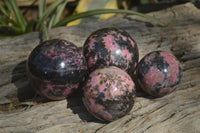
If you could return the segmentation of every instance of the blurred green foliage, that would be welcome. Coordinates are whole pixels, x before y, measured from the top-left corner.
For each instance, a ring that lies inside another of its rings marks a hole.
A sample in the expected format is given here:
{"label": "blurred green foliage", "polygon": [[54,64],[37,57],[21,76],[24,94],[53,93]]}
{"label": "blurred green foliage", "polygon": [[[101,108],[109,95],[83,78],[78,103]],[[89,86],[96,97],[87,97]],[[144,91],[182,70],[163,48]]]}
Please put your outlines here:
{"label": "blurred green foliage", "polygon": [[[0,38],[3,38],[7,36],[10,36],[22,34],[34,31],[45,31],[46,34],[48,34],[48,29],[55,28],[53,27],[63,26],[70,22],[78,19],[87,17],[95,15],[105,14],[112,13],[121,13],[135,15],[141,16],[162,26],[166,26],[167,25],[154,17],[145,14],[130,10],[118,9],[98,9],[86,10],[83,12],[71,15],[65,18],[61,19],[61,17],[66,6],[68,2],[67,0],[56,0],[51,4],[47,6],[46,0],[35,0],[34,3],[38,1],[38,18],[29,20],[27,20],[21,12],[21,11],[16,2],[16,0],[2,0],[5,6],[1,5],[0,6]],[[109,0],[106,1],[109,2]]]}

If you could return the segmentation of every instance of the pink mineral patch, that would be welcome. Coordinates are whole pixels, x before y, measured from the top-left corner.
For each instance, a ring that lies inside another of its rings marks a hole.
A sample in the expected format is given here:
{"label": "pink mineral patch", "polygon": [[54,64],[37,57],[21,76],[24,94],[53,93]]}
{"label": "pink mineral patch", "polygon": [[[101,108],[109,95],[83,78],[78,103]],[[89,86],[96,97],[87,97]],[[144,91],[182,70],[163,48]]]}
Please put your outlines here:
{"label": "pink mineral patch", "polygon": [[176,83],[178,79],[179,67],[177,67],[179,65],[175,64],[173,65],[178,65],[176,66],[170,67],[168,68],[169,74],[168,72],[167,79],[168,83]]}
{"label": "pink mineral patch", "polygon": [[96,104],[94,99],[90,98],[92,99],[89,99],[90,104],[89,107],[92,112],[97,113],[101,110],[105,109],[105,107],[99,104]]}
{"label": "pink mineral patch", "polygon": [[97,55],[95,55],[94,59],[91,55],[89,58],[87,62],[88,69],[89,68],[90,68],[96,63],[97,59]]}
{"label": "pink mineral patch", "polygon": [[170,87],[164,88],[160,90],[159,95],[162,96],[166,95],[170,93],[176,89],[176,86],[172,87]]}
{"label": "pink mineral patch", "polygon": [[[98,85],[100,87],[98,88],[100,92],[101,92],[105,91],[103,90],[107,88],[105,84],[106,83],[99,85],[100,83],[99,82],[95,85]],[[105,97],[106,99],[106,96]]]}
{"label": "pink mineral patch", "polygon": [[88,84],[91,85],[91,87],[95,87],[96,85],[97,84],[98,84],[101,78],[99,75],[93,75],[89,83],[88,81]]}
{"label": "pink mineral patch", "polygon": [[177,61],[175,56],[174,56],[170,53],[164,51],[159,54],[164,57],[164,61],[166,61],[169,65],[168,70],[167,81],[170,83],[176,83],[178,79],[179,67],[180,65],[178,61]]}
{"label": "pink mineral patch", "polygon": [[144,61],[146,62],[149,61],[155,57],[155,53],[152,53],[148,56],[146,56]]}
{"label": "pink mineral patch", "polygon": [[137,63],[137,62],[135,62],[134,66],[136,69]]}
{"label": "pink mineral patch", "polygon": [[123,55],[125,57],[126,55],[126,59],[130,61],[131,61],[133,56],[127,49],[122,49],[124,50],[121,50],[122,57]]}
{"label": "pink mineral patch", "polygon": [[[65,53],[61,53],[60,56],[60,57],[64,57],[67,55]],[[66,57],[66,58],[67,58],[68,57]]]}
{"label": "pink mineral patch", "polygon": [[112,32],[111,30],[109,34],[116,34],[114,35],[120,34],[115,31],[113,29]]}
{"label": "pink mineral patch", "polygon": [[127,41],[127,37],[120,34],[119,37],[120,37],[124,40],[122,41]]}
{"label": "pink mineral patch", "polygon": [[127,39],[131,42],[131,44],[134,48],[135,46],[135,45],[134,41],[130,38]]}
{"label": "pink mineral patch", "polygon": [[105,99],[110,99],[115,97],[113,96],[118,96],[123,95],[123,92],[125,91],[119,90],[121,89],[116,86],[118,85],[112,84],[112,86],[110,88],[109,95],[106,95]]}
{"label": "pink mineral patch", "polygon": [[72,89],[77,89],[79,86],[79,84],[66,84],[65,86],[65,90],[63,94],[64,97],[65,95],[65,97],[69,95],[71,93]]}
{"label": "pink mineral patch", "polygon": [[94,48],[94,43],[97,41],[95,39],[91,37],[90,40],[89,45],[88,43],[89,46],[89,50],[88,48],[89,51]]}
{"label": "pink mineral patch", "polygon": [[63,94],[65,97],[69,95],[71,92],[72,88],[69,88],[65,90]]}
{"label": "pink mineral patch", "polygon": [[[53,91],[53,85],[51,85],[50,83],[45,87],[48,89],[44,90],[44,91],[49,90]],[[42,91],[42,92],[43,92],[43,91]]]}
{"label": "pink mineral patch", "polygon": [[144,76],[144,80],[143,78],[145,85],[144,83],[145,88],[149,89],[153,87],[156,83],[159,83],[163,81],[164,79],[164,77],[163,73],[159,71],[156,67],[152,66],[152,68],[151,66],[149,70]]}
{"label": "pink mineral patch", "polygon": [[130,86],[127,88],[129,92],[130,92],[134,91],[132,90],[136,88],[131,88],[136,86],[135,85],[133,81],[129,76],[123,75],[119,75],[119,77],[125,82],[121,82],[121,83],[123,86],[128,85]]}
{"label": "pink mineral patch", "polygon": [[116,42],[115,43],[115,38],[111,35],[107,35],[107,36],[103,38],[105,44],[105,48],[111,51],[115,51],[115,50],[119,49],[119,48]]}
{"label": "pink mineral patch", "polygon": [[104,111],[104,113],[103,118],[107,120],[111,120],[112,119],[112,115],[106,111]]}

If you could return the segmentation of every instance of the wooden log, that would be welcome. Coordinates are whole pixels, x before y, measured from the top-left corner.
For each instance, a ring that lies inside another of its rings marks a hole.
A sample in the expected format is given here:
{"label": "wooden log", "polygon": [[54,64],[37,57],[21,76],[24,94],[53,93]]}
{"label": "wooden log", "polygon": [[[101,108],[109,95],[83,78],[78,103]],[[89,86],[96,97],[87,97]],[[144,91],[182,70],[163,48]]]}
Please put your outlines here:
{"label": "wooden log", "polygon": [[8,133],[12,132],[17,133],[47,133],[55,132],[64,133],[68,132],[87,133],[116,133],[120,132],[133,133],[140,133],[144,132],[151,133],[166,133],[170,132],[175,133],[196,133],[200,132],[200,45],[200,10],[195,7],[191,2],[183,5],[179,5],[162,11],[150,13],[164,21],[171,24],[166,27],[161,27],[149,24],[146,20],[138,17],[129,15],[122,18],[117,18],[99,22],[93,22],[71,27],[62,27],[50,30],[50,38],[55,38],[66,39],[73,42],[78,46],[81,47],[88,36],[94,31],[100,28],[109,27],[117,27],[127,31],[137,41],[140,54],[140,59],[149,52],[155,50],[164,50],[173,53],[179,60],[183,67],[183,77],[181,82],[177,89],[172,93],[161,98],[152,98],[142,92],[138,92],[135,104],[133,108],[129,114],[122,118],[113,122],[107,123],[102,123],[90,115],[84,107],[79,94],[74,94],[74,96],[65,100],[57,101],[49,101],[39,96],[35,97],[35,93],[29,85],[26,76],[25,63],[30,52],[39,43],[38,32],[28,34],[0,40],[0,116],[0,133]]}

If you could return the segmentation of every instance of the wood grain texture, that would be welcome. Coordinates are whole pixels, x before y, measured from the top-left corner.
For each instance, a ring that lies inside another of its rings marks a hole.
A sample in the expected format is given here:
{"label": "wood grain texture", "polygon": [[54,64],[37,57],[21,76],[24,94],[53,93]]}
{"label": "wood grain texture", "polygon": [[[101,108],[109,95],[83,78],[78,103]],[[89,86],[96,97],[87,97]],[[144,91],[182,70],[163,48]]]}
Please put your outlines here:
{"label": "wood grain texture", "polygon": [[28,84],[25,68],[25,64],[28,56],[31,51],[39,42],[38,34],[37,32],[5,39],[0,41],[0,128],[0,133],[47,133],[53,133],[57,132],[62,133],[69,133],[73,132],[78,133],[123,133],[169,133],[200,133],[200,15],[200,10],[194,7],[190,2],[186,4],[177,6],[162,11],[151,13],[163,21],[170,23],[168,27],[160,27],[149,23],[144,19],[134,16],[126,16],[123,18],[116,18],[101,22],[95,22],[83,24],[72,27],[62,27],[50,30],[50,37],[64,39],[74,42],[77,46],[81,47],[88,36],[94,31],[100,28],[109,27],[117,27],[129,32],[138,44],[140,55],[140,59],[149,52],[155,50],[163,50],[171,52],[178,58],[182,65],[184,70],[182,80],[176,91],[164,97],[154,99],[141,92],[137,93],[136,103],[130,113],[121,119],[108,123],[103,123],[97,120],[89,114],[83,105],[79,92],[72,97],[61,101],[50,101],[38,96],[35,97],[35,93]]}

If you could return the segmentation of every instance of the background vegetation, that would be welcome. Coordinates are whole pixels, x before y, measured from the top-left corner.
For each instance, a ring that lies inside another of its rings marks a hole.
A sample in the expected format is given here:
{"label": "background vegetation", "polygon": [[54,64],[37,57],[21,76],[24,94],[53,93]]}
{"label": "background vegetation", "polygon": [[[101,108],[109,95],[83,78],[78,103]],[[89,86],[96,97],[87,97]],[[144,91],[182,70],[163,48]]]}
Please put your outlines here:
{"label": "background vegetation", "polygon": [[[118,13],[137,15],[145,18],[150,20],[155,23],[161,26],[166,26],[166,24],[155,18],[144,14],[141,12],[147,12],[157,10],[160,8],[165,8],[174,4],[178,4],[180,3],[187,2],[187,0],[127,0],[16,0],[2,0],[0,3],[0,38],[16,35],[22,34],[34,31],[47,31],[52,28],[62,26],[70,26],[75,25],[86,22],[96,20],[104,20],[109,18]],[[195,2],[198,6],[198,0],[193,0],[194,4]]]}

